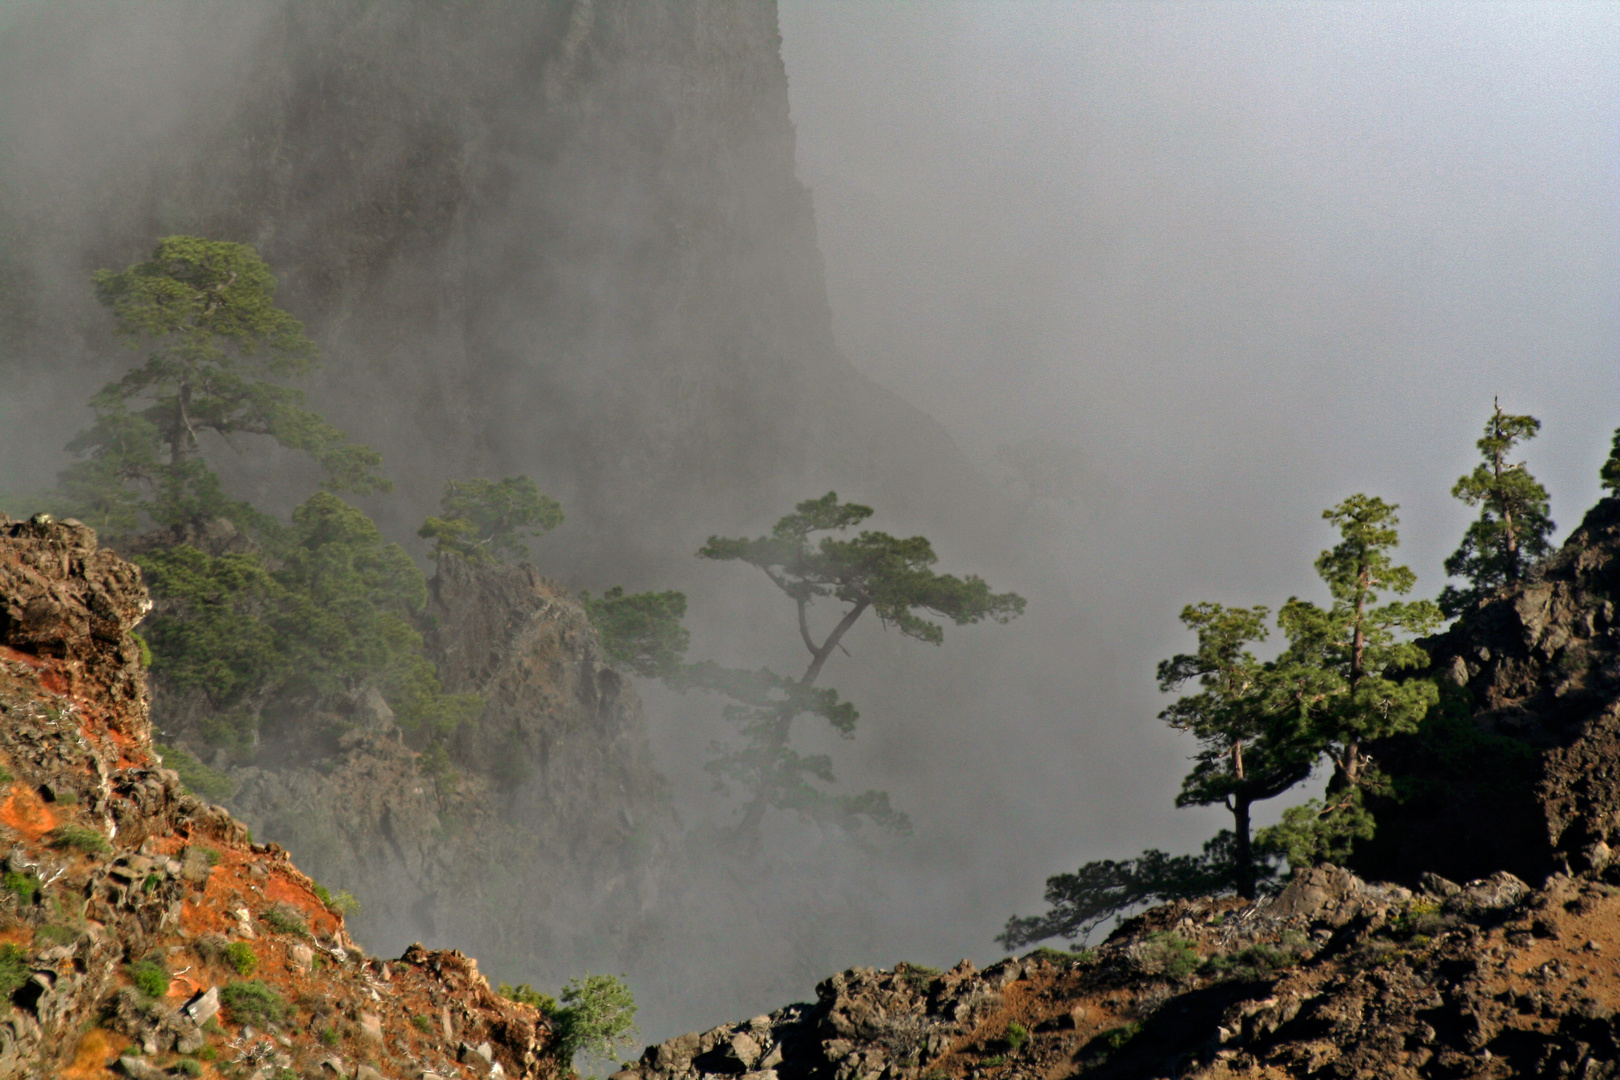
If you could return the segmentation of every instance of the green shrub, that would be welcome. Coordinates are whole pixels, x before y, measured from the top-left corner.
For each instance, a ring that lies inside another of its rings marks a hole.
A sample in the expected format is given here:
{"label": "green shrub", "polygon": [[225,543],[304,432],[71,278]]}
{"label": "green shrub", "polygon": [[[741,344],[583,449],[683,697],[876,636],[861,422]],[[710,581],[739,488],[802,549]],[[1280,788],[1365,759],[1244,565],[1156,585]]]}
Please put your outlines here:
{"label": "green shrub", "polygon": [[309,937],[310,933],[306,922],[302,915],[289,904],[279,903],[261,913],[260,918],[277,932],[302,937]]}
{"label": "green shrub", "polygon": [[1029,1037],[1029,1030],[1023,1025],[1015,1021],[1008,1024],[1003,1037],[1014,1054],[1027,1043]]}
{"label": "green shrub", "polygon": [[3,766],[0,766],[0,784],[11,783],[15,778],[11,771]]}
{"label": "green shrub", "polygon": [[228,964],[244,977],[252,974],[258,966],[258,959],[255,951],[249,943],[241,941],[231,943],[224,949],[224,958]]}
{"label": "green shrub", "polygon": [[201,1063],[191,1058],[181,1058],[173,1064],[172,1070],[186,1077],[202,1077],[204,1069]]}
{"label": "green shrub", "polygon": [[187,791],[217,803],[229,798],[235,791],[235,784],[225,773],[207,766],[183,749],[156,744],[154,748],[165,766],[179,774],[182,785]]}
{"label": "green shrub", "polygon": [[1183,979],[1200,968],[1200,959],[1192,943],[1175,935],[1161,932],[1148,935],[1140,947],[1139,956],[1145,968],[1151,973],[1160,973],[1172,979]]}
{"label": "green shrub", "polygon": [[156,889],[163,881],[163,876],[156,873],[149,873],[142,883],[142,891],[148,893]]}
{"label": "green shrub", "polygon": [[72,927],[56,924],[46,924],[35,929],[35,943],[43,942],[47,947],[65,945],[76,942],[80,936],[80,931]]}
{"label": "green shrub", "polygon": [[261,980],[231,981],[221,990],[220,999],[223,1006],[228,1010],[233,1021],[239,1024],[249,1024],[260,1027],[285,1023],[291,1011],[289,1004],[272,988]]}
{"label": "green shrub", "polygon": [[515,987],[504,982],[499,984],[498,993],[511,1000],[534,1007],[548,1018],[557,1012],[557,1002],[552,996],[535,990],[527,983],[519,984]]}
{"label": "green shrub", "polygon": [[326,1026],[320,1032],[318,1037],[323,1046],[330,1048],[336,1047],[340,1041],[340,1035],[337,1029],[333,1026]]}
{"label": "green shrub", "polygon": [[620,1046],[628,1042],[634,1027],[635,1001],[628,987],[616,976],[587,974],[566,984],[560,994],[562,1004],[552,1013],[557,1039],[555,1046],[559,1061],[567,1065],[579,1051],[601,1057],[611,1057]]}
{"label": "green shrub", "polygon": [[1270,978],[1277,972],[1297,964],[1307,950],[1303,936],[1293,932],[1276,945],[1261,943],[1251,945],[1236,953],[1212,956],[1203,967],[1205,974],[1224,979],[1256,980]]}
{"label": "green shrub", "polygon": [[57,827],[50,834],[50,843],[55,849],[74,850],[87,854],[101,854],[111,849],[106,838],[97,830],[82,826],[68,824]]}
{"label": "green shrub", "polygon": [[1102,1032],[1097,1039],[1108,1051],[1115,1051],[1122,1048],[1132,1041],[1141,1032],[1141,1024],[1134,1022]]}
{"label": "green shrub", "polygon": [[137,989],[150,998],[163,998],[170,988],[170,976],[167,970],[159,963],[149,960],[143,960],[128,966],[125,971]]}
{"label": "green shrub", "polygon": [[9,998],[32,976],[32,971],[27,962],[27,954],[18,946],[11,944],[0,945],[0,1003],[5,1003],[4,1008],[9,1008]]}
{"label": "green shrub", "polygon": [[[199,1060],[205,1062],[210,1062],[216,1059],[218,1055],[218,1049],[211,1045],[205,1045],[193,1055]],[[204,1030],[208,1030],[205,1026]],[[216,1025],[215,1030],[218,1030]]]}
{"label": "green shrub", "polygon": [[325,886],[317,883],[314,887],[313,891],[322,904],[335,913],[341,915],[359,911],[361,906],[358,900],[346,890],[340,890],[335,894],[331,893]]}
{"label": "green shrub", "polygon": [[3,880],[4,888],[18,897],[20,903],[24,905],[30,905],[34,903],[39,893],[41,886],[40,881],[36,875],[14,871],[5,873]]}
{"label": "green shrub", "polygon": [[896,966],[896,971],[907,983],[914,992],[924,993],[942,973],[940,969],[909,962],[905,962]]}
{"label": "green shrub", "polygon": [[431,1033],[433,1026],[433,1022],[432,1018],[426,1015],[416,1015],[412,1017],[412,1022],[417,1029],[424,1033]]}
{"label": "green shrub", "polygon": [[216,849],[201,846],[198,850],[206,860],[210,868],[218,866],[223,859],[223,855]]}
{"label": "green shrub", "polygon": [[1075,952],[1062,950],[1046,946],[1042,946],[1027,954],[1023,959],[1040,961],[1062,966],[1067,966],[1076,962],[1077,956]]}

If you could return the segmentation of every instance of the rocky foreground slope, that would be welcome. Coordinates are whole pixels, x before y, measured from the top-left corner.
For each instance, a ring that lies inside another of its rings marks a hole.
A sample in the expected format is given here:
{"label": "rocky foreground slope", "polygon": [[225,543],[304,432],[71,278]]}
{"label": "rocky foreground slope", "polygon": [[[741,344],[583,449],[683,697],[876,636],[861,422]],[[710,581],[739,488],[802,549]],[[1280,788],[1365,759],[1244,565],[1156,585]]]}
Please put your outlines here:
{"label": "rocky foreground slope", "polygon": [[0,517],[0,907],[0,1077],[130,1077],[209,1076],[286,1080],[303,1077],[542,1077],[554,1074],[549,1027],[535,1010],[497,996],[466,955],[411,947],[396,961],[369,957],[346,935],[342,916],[327,906],[322,890],[274,844],[255,844],[244,825],[187,793],[152,755],[141,645],[131,630],[149,606],[135,567],[98,548],[92,531],[72,523],[19,523]]}

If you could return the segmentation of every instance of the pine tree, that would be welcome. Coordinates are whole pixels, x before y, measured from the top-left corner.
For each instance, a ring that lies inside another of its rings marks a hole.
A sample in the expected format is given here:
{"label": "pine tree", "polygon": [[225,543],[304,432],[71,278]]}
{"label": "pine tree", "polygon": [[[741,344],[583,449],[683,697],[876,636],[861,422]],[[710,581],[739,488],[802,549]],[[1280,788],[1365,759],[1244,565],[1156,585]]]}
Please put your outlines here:
{"label": "pine tree", "polygon": [[1293,597],[1279,611],[1278,622],[1290,642],[1276,664],[1276,706],[1289,708],[1333,764],[1326,805],[1314,801],[1286,812],[1282,824],[1261,836],[1267,846],[1285,851],[1294,866],[1344,855],[1354,838],[1370,836],[1371,821],[1361,801],[1366,790],[1382,790],[1383,778],[1365,752],[1367,742],[1413,732],[1439,695],[1433,682],[1402,675],[1423,668],[1429,657],[1411,638],[1434,630],[1442,617],[1432,601],[1380,601],[1385,594],[1405,595],[1417,581],[1411,569],[1394,564],[1391,553],[1398,545],[1396,506],[1358,493],[1322,514],[1340,529],[1341,542],[1320,555],[1315,566],[1334,599],[1328,609]]}
{"label": "pine tree", "polygon": [[521,560],[529,558],[528,547],[519,539],[522,534],[537,536],[556,528],[564,519],[562,508],[554,499],[541,493],[534,481],[525,474],[496,481],[483,478],[447,481],[439,515],[428,518],[417,535],[434,540],[433,557],[454,553],[476,563],[492,563],[504,559]]}
{"label": "pine tree", "polygon": [[1227,883],[1246,899],[1256,896],[1259,873],[1251,836],[1252,805],[1279,796],[1308,776],[1321,750],[1295,711],[1277,708],[1273,667],[1257,660],[1248,646],[1267,637],[1267,608],[1228,608],[1210,602],[1185,607],[1180,620],[1199,635],[1197,652],[1178,655],[1158,665],[1160,689],[1168,693],[1195,679],[1202,690],[1184,696],[1160,713],[1160,719],[1199,738],[1195,769],[1184,779],[1177,806],[1222,804],[1233,814],[1232,879]]}
{"label": "pine tree", "polygon": [[344,434],[305,406],[303,392],[278,381],[308,373],[317,353],[297,319],[274,304],[276,280],[251,246],[176,235],[160,241],[150,259],[121,271],[102,270],[93,275],[99,301],[113,311],[118,333],[148,353],[142,362],[91,399],[96,422],[67,446],[80,459],[63,472],[59,484],[73,511],[98,527],[117,532],[134,530],[144,515],[162,526],[177,526],[227,515],[261,521],[252,508],[228,498],[203,455],[202,434],[259,436],[314,457],[326,470],[328,490],[389,491],[376,451],[348,442]]}
{"label": "pine tree", "polygon": [[1534,416],[1504,414],[1498,402],[1486,423],[1483,437],[1476,443],[1484,460],[1470,473],[1459,478],[1451,494],[1470,506],[1481,506],[1480,516],[1469,526],[1458,549],[1443,564],[1448,575],[1467,579],[1466,587],[1447,585],[1440,595],[1440,608],[1447,617],[1455,617],[1502,587],[1520,580],[1527,568],[1550,551],[1549,537],[1555,526],[1549,518],[1549,498],[1546,489],[1526,470],[1523,462],[1513,463],[1507,459],[1515,446],[1535,436],[1541,424]]}
{"label": "pine tree", "polygon": [[[756,843],[763,815],[771,805],[849,827],[863,818],[904,828],[904,817],[890,810],[886,796],[876,791],[853,797],[831,795],[810,780],[832,783],[834,778],[827,755],[802,756],[789,745],[793,721],[806,714],[819,715],[844,736],[852,735],[857,714],[832,691],[814,685],[846,634],[867,611],[874,611],[882,624],[916,640],[938,645],[943,641],[943,627],[928,614],[961,625],[988,620],[1004,624],[1024,611],[1025,600],[1013,593],[993,593],[980,577],[939,574],[930,567],[938,560],[929,541],[921,535],[903,539],[867,530],[848,540],[835,537],[871,517],[871,507],[840,503],[835,493],[798,503],[794,512],[780,519],[769,536],[752,539],[711,538],[698,553],[701,558],[742,562],[756,567],[795,603],[799,636],[811,659],[797,680],[767,671],[737,672],[706,664],[691,668],[690,683],[727,694],[737,703],[727,713],[741,728],[746,741],[709,764],[722,786],[741,785],[749,798],[737,834],[747,844]],[[810,609],[819,600],[842,607],[834,626],[819,637],[811,630]]]}
{"label": "pine tree", "polygon": [[1609,492],[1610,496],[1620,496],[1620,429],[1615,430],[1611,447],[1611,453],[1600,469],[1600,481],[1602,489]]}

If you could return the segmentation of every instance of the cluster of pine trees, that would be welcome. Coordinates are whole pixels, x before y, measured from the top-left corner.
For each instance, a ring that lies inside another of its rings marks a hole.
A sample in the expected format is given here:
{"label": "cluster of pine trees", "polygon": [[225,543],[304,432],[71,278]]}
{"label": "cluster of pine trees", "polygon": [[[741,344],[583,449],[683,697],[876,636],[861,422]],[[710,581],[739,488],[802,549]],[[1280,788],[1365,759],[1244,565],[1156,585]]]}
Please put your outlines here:
{"label": "cluster of pine trees", "polygon": [[[1164,693],[1191,689],[1160,713],[1160,719],[1198,740],[1194,763],[1175,800],[1178,806],[1222,806],[1232,814],[1233,827],[1219,831],[1198,855],[1173,856],[1151,849],[1132,859],[1093,861],[1047,880],[1047,913],[1009,919],[998,940],[1010,950],[1051,937],[1081,938],[1117,915],[1167,899],[1230,892],[1252,899],[1278,880],[1282,870],[1346,858],[1357,840],[1372,838],[1375,824],[1366,804],[1369,796],[1392,794],[1389,780],[1367,754],[1368,743],[1416,732],[1441,701],[1438,686],[1423,675],[1430,658],[1415,641],[1519,582],[1552,548],[1548,493],[1521,462],[1511,461],[1514,449],[1541,429],[1536,417],[1505,413],[1497,401],[1477,445],[1482,461],[1455,483],[1451,495],[1480,511],[1443,567],[1452,578],[1435,601],[1403,599],[1415,588],[1416,574],[1393,559],[1398,540],[1396,506],[1360,493],[1323,512],[1341,538],[1314,563],[1332,601],[1326,607],[1292,596],[1276,612],[1275,623],[1286,644],[1273,659],[1258,660],[1253,647],[1269,638],[1270,609],[1201,603],[1184,608],[1180,620],[1198,637],[1195,651],[1160,662],[1157,682]],[[1256,831],[1250,826],[1253,807],[1295,788],[1324,764],[1331,770],[1325,796],[1285,810],[1278,825]],[[1599,475],[1605,491],[1620,496],[1620,434]]]}

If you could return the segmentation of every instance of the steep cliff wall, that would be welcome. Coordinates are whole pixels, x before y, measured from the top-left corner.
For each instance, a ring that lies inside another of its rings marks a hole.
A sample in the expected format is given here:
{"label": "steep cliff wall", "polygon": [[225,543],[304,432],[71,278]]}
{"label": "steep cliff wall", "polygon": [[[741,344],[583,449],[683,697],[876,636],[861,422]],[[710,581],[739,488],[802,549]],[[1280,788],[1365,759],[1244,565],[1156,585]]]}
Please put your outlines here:
{"label": "steep cliff wall", "polygon": [[[385,454],[402,496],[378,511],[404,535],[426,514],[446,477],[529,471],[566,503],[572,523],[551,542],[572,564],[622,572],[643,559],[667,560],[670,528],[701,537],[714,521],[774,515],[784,503],[841,482],[893,509],[947,513],[978,487],[942,430],[850,367],[833,341],[809,192],[798,182],[775,8],[771,0],[496,0],[448,7],[425,0],[264,0],[202,17],[158,0],[119,9],[69,0],[21,13],[0,46],[0,211],[7,237],[0,366],[53,372],[65,406],[77,406],[119,355],[88,292],[90,270],[141,258],[160,234],[192,232],[254,243],[278,273],[284,304],[307,321],[326,355],[321,407]],[[285,478],[246,461],[241,480],[272,496]],[[95,64],[96,50],[134,53],[136,72]],[[85,89],[109,81],[91,108]],[[158,127],[148,143],[126,134]],[[657,534],[632,525],[659,519]]]}
{"label": "steep cliff wall", "polygon": [[1465,614],[1447,632],[1424,643],[1442,687],[1442,704],[1417,736],[1388,741],[1372,751],[1394,779],[1398,797],[1377,801],[1378,833],[1357,851],[1357,867],[1368,874],[1410,881],[1426,869],[1462,880],[1505,869],[1537,882],[1556,870],[1606,866],[1611,845],[1620,846],[1620,626],[1614,615],[1620,600],[1620,500],[1605,499],[1592,509],[1560,550],[1526,580]]}
{"label": "steep cliff wall", "polygon": [[548,1077],[557,1074],[549,1028],[536,1011],[496,996],[468,957],[411,946],[397,962],[368,959],[348,936],[341,915],[326,906],[317,887],[275,844],[253,844],[243,824],[184,791],[176,774],[159,766],[152,752],[141,647],[131,631],[149,606],[137,569],[98,547],[93,532],[74,523],[18,523],[0,516],[0,840],[5,877],[0,889],[0,1077],[94,1078],[119,1074],[144,1080],[182,1075],[397,1077]]}

